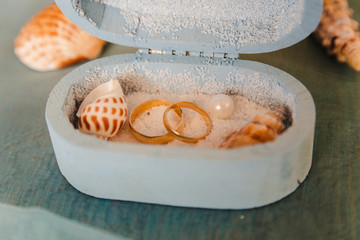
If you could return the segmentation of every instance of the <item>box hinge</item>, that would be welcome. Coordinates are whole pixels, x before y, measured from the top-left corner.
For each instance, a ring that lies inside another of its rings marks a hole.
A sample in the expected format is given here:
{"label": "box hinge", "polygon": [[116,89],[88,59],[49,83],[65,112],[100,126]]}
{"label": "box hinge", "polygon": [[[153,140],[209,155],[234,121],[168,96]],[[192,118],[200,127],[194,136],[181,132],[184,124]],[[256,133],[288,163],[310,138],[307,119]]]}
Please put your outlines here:
{"label": "box hinge", "polygon": [[167,55],[186,56],[191,56],[204,57],[228,59],[238,59],[239,57],[240,56],[236,53],[220,53],[200,52],[189,51],[171,50],[166,50],[146,49],[140,49],[142,48],[138,49],[138,53],[143,54],[162,54]]}

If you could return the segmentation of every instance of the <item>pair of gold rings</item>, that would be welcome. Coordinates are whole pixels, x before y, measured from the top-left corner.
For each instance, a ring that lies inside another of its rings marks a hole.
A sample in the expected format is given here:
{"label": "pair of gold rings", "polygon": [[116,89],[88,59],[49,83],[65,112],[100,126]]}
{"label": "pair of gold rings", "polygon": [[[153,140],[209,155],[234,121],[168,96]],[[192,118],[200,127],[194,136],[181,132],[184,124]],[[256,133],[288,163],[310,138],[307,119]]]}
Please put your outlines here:
{"label": "pair of gold rings", "polygon": [[[136,139],[144,143],[159,144],[165,144],[175,139],[190,143],[195,143],[205,138],[211,132],[212,124],[209,116],[206,111],[197,105],[193,103],[184,101],[180,102],[174,103],[164,100],[151,100],[143,103],[138,106],[132,111],[130,115],[129,122],[130,128],[132,133]],[[146,135],[137,131],[133,126],[134,121],[138,116],[146,111],[158,106],[168,106],[164,112],[163,117],[163,123],[167,131],[167,133],[163,135],[153,136]],[[190,137],[186,136],[182,133],[184,126],[183,116],[181,108],[188,108],[200,114],[206,123],[207,127],[206,133],[199,137]],[[169,122],[168,113],[172,110],[180,117],[180,121],[176,127],[172,127]]]}

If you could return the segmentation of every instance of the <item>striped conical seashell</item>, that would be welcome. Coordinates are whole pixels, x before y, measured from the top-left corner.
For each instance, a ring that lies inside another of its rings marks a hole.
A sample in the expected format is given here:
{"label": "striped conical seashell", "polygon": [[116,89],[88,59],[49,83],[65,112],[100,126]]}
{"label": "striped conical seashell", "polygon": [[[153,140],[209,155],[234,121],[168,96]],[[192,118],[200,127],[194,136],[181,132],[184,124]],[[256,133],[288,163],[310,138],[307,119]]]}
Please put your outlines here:
{"label": "striped conical seashell", "polygon": [[127,109],[125,101],[123,97],[104,97],[98,99],[93,103],[84,108],[83,112],[80,117],[79,122],[79,130],[83,132],[100,136],[105,137],[113,137],[125,123],[127,115]]}
{"label": "striped conical seashell", "polygon": [[39,71],[46,71],[58,69],[83,60],[96,58],[101,52],[105,42],[95,37],[80,29],[64,16],[56,4],[52,4],[45,8],[32,18],[20,31],[14,42],[15,52],[16,56],[27,66],[32,69]]}
{"label": "striped conical seashell", "polygon": [[[107,139],[108,137],[112,137],[116,135],[125,122],[127,117],[127,104],[120,85],[117,80],[111,80],[103,84],[94,89],[84,100],[82,105],[81,105],[77,114],[79,117],[78,126],[80,131],[84,133],[96,135],[96,136]],[[102,94],[104,96],[97,97]]]}

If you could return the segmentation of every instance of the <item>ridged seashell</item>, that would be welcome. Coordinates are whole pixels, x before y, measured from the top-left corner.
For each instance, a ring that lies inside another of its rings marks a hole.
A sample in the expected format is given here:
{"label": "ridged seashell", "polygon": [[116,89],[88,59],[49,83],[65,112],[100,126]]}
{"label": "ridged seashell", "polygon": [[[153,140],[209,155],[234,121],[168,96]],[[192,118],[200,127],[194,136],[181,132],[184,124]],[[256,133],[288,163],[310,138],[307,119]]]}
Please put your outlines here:
{"label": "ridged seashell", "polygon": [[278,135],[285,131],[288,127],[292,125],[292,114],[290,108],[287,106],[282,106],[281,108],[275,111],[271,111],[265,114],[258,115],[250,122],[243,127],[238,131],[234,132],[227,137],[220,146],[220,148],[231,148],[252,145],[263,143],[275,140]]}
{"label": "ridged seashell", "polygon": [[14,42],[15,52],[20,61],[30,68],[39,71],[46,71],[58,69],[86,59],[90,60],[96,58],[101,52],[103,47],[106,42],[95,37],[80,29],[67,18],[62,13],[55,3],[42,10],[31,19],[20,31]]}
{"label": "ridged seashell", "polygon": [[93,134],[103,138],[106,138],[115,136],[119,130],[124,124],[126,120],[128,111],[126,101],[120,85],[117,80],[110,80],[110,81],[100,85],[91,92],[84,100],[80,106],[77,114],[79,117],[78,126],[80,131],[89,134]]}

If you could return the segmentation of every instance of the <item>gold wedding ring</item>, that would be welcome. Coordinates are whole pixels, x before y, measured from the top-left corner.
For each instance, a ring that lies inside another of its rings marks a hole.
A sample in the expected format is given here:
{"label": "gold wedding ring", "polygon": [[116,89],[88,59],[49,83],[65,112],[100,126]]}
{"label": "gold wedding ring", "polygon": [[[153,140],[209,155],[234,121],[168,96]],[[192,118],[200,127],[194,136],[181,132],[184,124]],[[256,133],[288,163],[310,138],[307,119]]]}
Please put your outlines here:
{"label": "gold wedding ring", "polygon": [[[155,107],[164,106],[170,106],[172,103],[168,101],[164,100],[151,100],[143,103],[136,107],[131,113],[129,119],[129,123],[131,131],[134,137],[138,140],[144,143],[161,144],[165,144],[173,140],[175,140],[174,139],[173,135],[169,133],[169,132],[163,135],[155,136],[149,136],[141,133],[136,130],[133,126],[133,124],[135,120],[140,114],[145,112],[146,111]],[[180,108],[174,108],[175,113],[181,118],[180,122],[176,128],[177,131],[181,130],[183,121],[182,114],[182,112]]]}
{"label": "gold wedding ring", "polygon": [[[207,112],[200,107],[193,103],[183,101],[185,102],[179,102],[172,104],[168,106],[164,113],[163,118],[163,120],[165,127],[172,136],[177,139],[186,142],[191,143],[195,143],[202,139],[204,139],[211,131],[212,125],[211,120]],[[201,115],[206,123],[207,127],[207,130],[205,134],[199,137],[188,137],[186,136],[181,134],[178,129],[173,129],[169,124],[167,116],[170,110],[181,110],[181,107],[188,108],[192,110],[193,110]]]}

